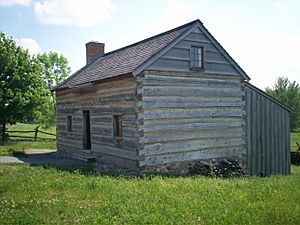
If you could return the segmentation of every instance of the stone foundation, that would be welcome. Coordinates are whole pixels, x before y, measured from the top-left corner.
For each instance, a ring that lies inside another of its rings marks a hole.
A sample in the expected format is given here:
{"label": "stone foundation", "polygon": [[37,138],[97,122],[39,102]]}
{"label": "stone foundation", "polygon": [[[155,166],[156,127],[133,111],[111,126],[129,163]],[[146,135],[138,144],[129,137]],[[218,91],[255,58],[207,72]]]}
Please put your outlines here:
{"label": "stone foundation", "polygon": [[145,166],[141,168],[141,173],[158,173],[162,174],[183,175],[195,175],[214,176],[223,177],[238,176],[242,176],[246,175],[246,173],[244,161],[238,158],[219,158],[217,159],[200,160],[188,161],[176,162],[168,164],[153,166]]}

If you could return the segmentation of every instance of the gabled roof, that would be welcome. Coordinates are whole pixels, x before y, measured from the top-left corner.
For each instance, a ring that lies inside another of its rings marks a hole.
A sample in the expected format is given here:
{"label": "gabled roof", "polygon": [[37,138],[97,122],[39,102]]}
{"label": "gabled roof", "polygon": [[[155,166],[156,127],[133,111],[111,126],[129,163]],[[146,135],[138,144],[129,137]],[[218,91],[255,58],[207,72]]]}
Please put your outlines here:
{"label": "gabled roof", "polygon": [[91,63],[85,66],[73,74],[57,86],[52,89],[55,90],[72,87],[76,87],[76,86],[89,83],[100,80],[130,73],[135,76],[145,69],[166,52],[184,38],[198,26],[207,36],[211,41],[225,57],[246,80],[250,79],[247,75],[206,29],[200,20],[196,20],[176,28],[154,36],[136,43],[116,50],[105,54],[102,56],[96,59]]}

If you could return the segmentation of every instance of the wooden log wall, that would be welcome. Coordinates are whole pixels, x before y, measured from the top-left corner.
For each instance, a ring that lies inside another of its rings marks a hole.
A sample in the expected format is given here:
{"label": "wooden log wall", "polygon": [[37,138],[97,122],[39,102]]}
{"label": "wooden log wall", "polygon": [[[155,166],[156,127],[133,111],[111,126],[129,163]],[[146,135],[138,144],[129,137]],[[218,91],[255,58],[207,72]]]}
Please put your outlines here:
{"label": "wooden log wall", "polygon": [[[96,158],[101,161],[110,163],[114,163],[122,167],[136,168],[137,164],[137,155],[139,144],[137,129],[137,114],[136,99],[135,95],[136,87],[135,81],[133,77],[124,77],[97,84],[83,88],[76,88],[57,91],[57,141],[58,149],[66,151],[73,157],[82,158]],[[83,110],[90,110],[91,142],[91,150],[87,150],[83,149]],[[122,118],[123,128],[123,140],[119,143],[113,136],[113,126],[112,118],[113,114],[120,114],[124,117]],[[72,132],[67,132],[67,116],[72,115]]]}
{"label": "wooden log wall", "polygon": [[[138,87],[140,111],[143,122],[139,128],[143,136],[142,142],[143,150],[140,157],[142,161],[139,165],[146,165],[150,166],[188,160],[237,157],[245,164],[245,111],[243,79],[241,76],[224,56],[198,27],[193,32],[148,67],[138,81]],[[204,69],[197,71],[191,70],[190,64],[191,56],[190,51],[192,46],[204,46]]]}
{"label": "wooden log wall", "polygon": [[245,145],[245,109],[243,85],[239,76],[235,76],[225,79],[220,79],[220,74],[214,76],[210,74],[191,72],[171,72],[153,71],[147,70],[139,79],[138,91],[139,107],[139,116],[143,121],[139,127],[140,133],[142,130],[142,140],[143,150],[140,157],[141,160],[140,165],[152,166],[181,161],[185,161],[201,159],[224,158],[234,157],[243,160],[246,152]]}
{"label": "wooden log wall", "polygon": [[265,176],[275,174],[290,174],[290,110],[276,101],[260,90],[251,85],[246,83],[245,91],[246,97],[246,110],[247,136],[246,140],[247,144],[247,164],[249,175],[258,175]]}

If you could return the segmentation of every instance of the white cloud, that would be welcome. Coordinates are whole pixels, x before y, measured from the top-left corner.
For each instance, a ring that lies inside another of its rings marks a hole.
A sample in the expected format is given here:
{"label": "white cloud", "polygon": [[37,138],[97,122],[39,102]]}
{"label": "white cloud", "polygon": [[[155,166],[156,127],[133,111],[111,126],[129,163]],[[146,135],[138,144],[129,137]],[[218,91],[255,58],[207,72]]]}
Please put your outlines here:
{"label": "white cloud", "polygon": [[278,10],[282,10],[284,8],[284,4],[283,4],[282,0],[278,0],[276,1],[275,2],[275,8]]}
{"label": "white cloud", "polygon": [[64,25],[72,25],[82,27],[88,27],[93,26],[99,23],[106,21],[111,18],[111,13],[118,8],[113,4],[111,0],[44,0],[42,1],[38,1],[34,3],[34,8],[35,14],[39,22],[43,24]]}
{"label": "white cloud", "polygon": [[29,6],[31,2],[31,0],[0,0],[0,6],[9,6],[18,5]]}
{"label": "white cloud", "polygon": [[16,41],[17,45],[18,45],[24,48],[24,49],[28,49],[31,54],[38,54],[41,50],[40,46],[39,45],[36,40],[29,38],[22,38],[20,39],[16,39]]}

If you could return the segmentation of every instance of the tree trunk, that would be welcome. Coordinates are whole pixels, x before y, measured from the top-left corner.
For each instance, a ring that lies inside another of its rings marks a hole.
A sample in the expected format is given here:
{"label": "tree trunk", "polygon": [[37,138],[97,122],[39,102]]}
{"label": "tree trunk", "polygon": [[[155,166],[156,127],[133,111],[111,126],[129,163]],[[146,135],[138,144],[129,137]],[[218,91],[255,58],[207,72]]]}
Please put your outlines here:
{"label": "tree trunk", "polygon": [[5,137],[6,124],[4,122],[2,125],[2,141],[4,142],[6,138]]}

